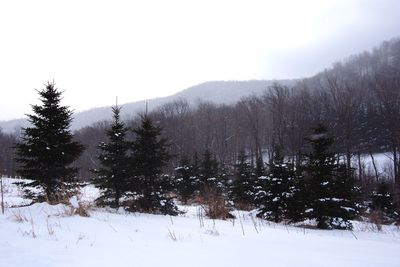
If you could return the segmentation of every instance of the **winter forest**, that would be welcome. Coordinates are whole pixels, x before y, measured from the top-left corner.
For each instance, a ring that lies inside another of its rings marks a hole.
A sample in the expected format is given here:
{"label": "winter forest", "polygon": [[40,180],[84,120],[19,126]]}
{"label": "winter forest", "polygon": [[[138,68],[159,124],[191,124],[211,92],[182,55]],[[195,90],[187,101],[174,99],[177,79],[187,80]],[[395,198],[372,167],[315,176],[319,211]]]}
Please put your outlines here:
{"label": "winter forest", "polygon": [[[384,42],[373,50],[351,56],[310,78],[293,80],[288,84],[273,83],[260,95],[250,95],[233,104],[219,104],[199,101],[195,106],[182,98],[147,111],[145,106],[140,114],[132,114],[133,119],[125,120],[120,116],[124,106],[117,103],[111,107],[112,115],[107,121],[100,121],[72,132],[70,126],[74,118],[73,107],[63,106],[63,88],[58,88],[56,82],[47,82],[38,92],[39,104],[33,106],[28,116],[29,126],[11,133],[0,131],[0,169],[4,177],[11,177],[24,199],[30,200],[22,205],[28,207],[36,203],[72,206],[73,214],[90,217],[93,209],[109,210],[126,214],[145,214],[168,215],[171,221],[186,213],[184,206],[195,209],[201,226],[203,218],[213,220],[238,221],[242,219],[238,211],[248,212],[257,233],[259,225],[270,222],[279,227],[296,227],[308,229],[348,230],[351,234],[363,221],[379,232],[400,222],[400,39],[392,39]],[[78,196],[87,187],[98,192],[89,209]],[[388,156],[390,164],[380,167],[378,157],[383,153]],[[171,240],[180,240],[175,232],[168,230]],[[2,206],[11,210],[14,206],[5,205],[3,200]],[[249,229],[242,225],[243,235]],[[21,214],[19,220],[25,221]]]}

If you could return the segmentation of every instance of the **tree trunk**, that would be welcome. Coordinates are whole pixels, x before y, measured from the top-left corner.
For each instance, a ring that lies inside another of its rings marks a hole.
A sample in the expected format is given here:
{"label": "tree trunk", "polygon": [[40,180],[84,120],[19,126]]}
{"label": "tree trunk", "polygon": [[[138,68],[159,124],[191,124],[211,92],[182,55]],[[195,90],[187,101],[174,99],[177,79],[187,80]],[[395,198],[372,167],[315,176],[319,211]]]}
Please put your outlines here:
{"label": "tree trunk", "polygon": [[399,180],[399,175],[398,171],[399,173],[398,166],[398,158],[396,146],[394,146],[393,149],[393,159],[394,175],[394,181],[396,185],[398,185],[400,181]]}
{"label": "tree trunk", "polygon": [[363,172],[361,160],[361,153],[359,152],[357,153],[358,161],[358,167],[359,181],[361,181],[361,183],[364,179],[363,180],[364,176],[363,178]]}
{"label": "tree trunk", "polygon": [[380,181],[379,180],[379,175],[376,164],[374,158],[373,154],[371,153],[373,152],[369,152],[372,162],[375,174],[376,182]]}

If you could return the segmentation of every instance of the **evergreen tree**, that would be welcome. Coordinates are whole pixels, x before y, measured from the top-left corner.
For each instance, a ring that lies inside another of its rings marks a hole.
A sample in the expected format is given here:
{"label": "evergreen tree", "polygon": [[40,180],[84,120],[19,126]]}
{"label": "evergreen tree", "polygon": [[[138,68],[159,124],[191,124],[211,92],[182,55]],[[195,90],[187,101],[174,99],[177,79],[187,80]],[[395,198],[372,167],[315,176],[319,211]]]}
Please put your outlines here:
{"label": "evergreen tree", "polygon": [[100,164],[100,168],[95,171],[96,177],[93,182],[97,188],[101,189],[101,195],[98,200],[99,203],[107,204],[112,201],[111,206],[118,207],[121,196],[126,192],[128,180],[131,174],[129,170],[129,154],[130,144],[126,140],[127,129],[124,124],[120,119],[121,107],[116,106],[112,107],[113,117],[113,123],[110,128],[106,132],[108,139],[108,143],[101,142],[99,146],[101,152],[98,157]]}
{"label": "evergreen tree", "polygon": [[215,190],[219,191],[222,189],[223,185],[220,180],[219,178],[218,169],[218,163],[215,157],[209,150],[205,150],[204,154],[203,155],[203,159],[201,163],[200,170],[201,193],[203,194],[210,190]]}
{"label": "evergreen tree", "polygon": [[261,156],[256,159],[256,164],[255,173],[256,177],[260,177],[264,175],[265,171],[264,164],[262,157]]}
{"label": "evergreen tree", "polygon": [[254,202],[254,176],[252,166],[247,162],[247,158],[244,151],[240,151],[238,157],[236,168],[236,172],[234,181],[233,181],[230,194],[232,199],[237,207],[248,206]]}
{"label": "evergreen tree", "polygon": [[193,179],[195,194],[198,195],[200,194],[201,188],[200,172],[200,163],[197,152],[196,151],[193,158],[192,169]]}
{"label": "evergreen tree", "polygon": [[399,220],[400,218],[399,214],[396,211],[395,206],[393,202],[393,196],[389,189],[389,185],[388,184],[384,182],[380,182],[377,186],[376,191],[375,189],[372,193],[371,199],[372,201],[370,206],[372,210],[380,212],[382,216],[382,219],[387,222],[392,222],[395,220]]}
{"label": "evergreen tree", "polygon": [[184,157],[181,161],[179,167],[175,168],[176,174],[176,189],[184,204],[187,204],[187,202],[194,194],[196,189],[197,179],[195,172],[194,174],[193,166],[189,161],[188,159]]}
{"label": "evergreen tree", "polygon": [[266,187],[266,182],[267,176],[265,176],[265,170],[263,161],[261,157],[256,158],[256,164],[254,172],[252,174],[254,181],[255,179],[253,191],[254,191],[254,196],[253,203],[258,207],[262,205],[262,199],[265,197],[266,191],[265,192]]}
{"label": "evergreen tree", "polygon": [[325,229],[337,228],[338,229],[350,229],[352,226],[349,220],[353,218],[355,213],[355,208],[353,202],[353,181],[347,167],[337,163],[334,154],[330,149],[334,142],[334,138],[328,134],[327,127],[320,125],[314,129],[314,134],[308,140],[311,144],[312,148],[312,152],[309,156],[305,167],[307,187],[306,189],[309,197],[305,212],[307,217],[311,219],[316,219],[318,228]]}
{"label": "evergreen tree", "polygon": [[271,220],[275,222],[279,222],[288,217],[288,211],[290,203],[293,201],[294,191],[292,186],[291,186],[294,175],[293,168],[290,163],[284,163],[284,158],[280,154],[280,150],[276,148],[273,160],[270,162],[269,175],[265,178],[264,189],[265,195],[264,193],[260,200],[261,207],[259,210],[258,216],[268,220]]}
{"label": "evergreen tree", "polygon": [[146,115],[142,117],[140,127],[134,130],[136,138],[132,146],[133,153],[132,158],[133,165],[135,176],[134,183],[130,185],[132,190],[138,194],[138,200],[133,208],[148,212],[160,213],[173,215],[177,213],[177,209],[171,198],[167,196],[170,179],[162,175],[162,169],[171,157],[168,151],[168,144],[167,139],[161,137],[161,133],[162,129],[158,126],[154,126],[150,118]]}
{"label": "evergreen tree", "polygon": [[56,201],[58,196],[67,185],[65,182],[73,182],[78,170],[70,165],[79,157],[83,150],[83,146],[73,140],[73,136],[69,128],[72,120],[72,113],[68,107],[60,105],[62,92],[55,88],[55,83],[47,83],[44,90],[38,91],[42,105],[32,105],[33,113],[35,114],[28,115],[28,120],[32,126],[23,129],[23,135],[21,143],[16,144],[16,159],[20,166],[17,172],[24,178],[34,180],[25,186],[41,186],[45,193],[37,194],[38,200],[46,199],[50,201]]}
{"label": "evergreen tree", "polygon": [[299,172],[297,169],[293,173],[293,175],[289,183],[289,192],[287,204],[287,211],[285,217],[291,222],[298,222],[302,221],[306,219],[305,212],[306,202],[307,204],[308,193],[306,190],[306,186],[300,170]]}

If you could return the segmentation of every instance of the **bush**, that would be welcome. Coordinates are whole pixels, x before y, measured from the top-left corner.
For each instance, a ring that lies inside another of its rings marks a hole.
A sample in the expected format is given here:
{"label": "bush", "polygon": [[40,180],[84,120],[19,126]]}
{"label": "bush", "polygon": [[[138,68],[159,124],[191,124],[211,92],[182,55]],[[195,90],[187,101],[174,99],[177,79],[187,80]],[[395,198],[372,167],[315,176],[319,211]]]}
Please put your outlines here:
{"label": "bush", "polygon": [[230,213],[225,199],[223,195],[216,190],[210,189],[206,189],[205,191],[206,193],[203,199],[203,203],[200,203],[205,211],[207,216],[212,219],[224,219],[234,218],[234,216]]}

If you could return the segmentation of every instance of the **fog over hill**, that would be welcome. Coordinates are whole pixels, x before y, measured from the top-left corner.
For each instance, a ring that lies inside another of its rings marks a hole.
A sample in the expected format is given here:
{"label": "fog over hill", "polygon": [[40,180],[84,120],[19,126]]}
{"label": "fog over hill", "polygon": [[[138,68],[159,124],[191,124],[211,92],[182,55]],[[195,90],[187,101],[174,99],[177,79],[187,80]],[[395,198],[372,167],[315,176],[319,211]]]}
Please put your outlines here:
{"label": "fog over hill", "polygon": [[[248,81],[212,81],[193,86],[170,96],[145,100],[123,104],[122,116],[125,120],[133,117],[138,113],[144,111],[147,103],[149,111],[169,102],[179,99],[186,99],[190,105],[196,105],[199,101],[208,102],[212,102],[216,104],[231,104],[237,102],[243,97],[251,95],[261,95],[267,88],[275,82],[287,85],[293,84],[295,80],[252,80]],[[77,130],[81,128],[92,124],[98,121],[107,120],[111,119],[111,108],[109,106],[96,108],[85,111],[74,113],[74,119],[72,123],[72,130]],[[0,122],[0,128],[5,132],[11,132],[18,131],[22,127],[26,127],[29,123],[24,119],[15,119],[17,120],[4,121]]]}

